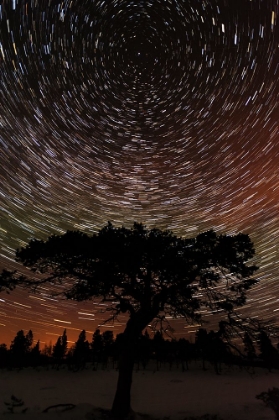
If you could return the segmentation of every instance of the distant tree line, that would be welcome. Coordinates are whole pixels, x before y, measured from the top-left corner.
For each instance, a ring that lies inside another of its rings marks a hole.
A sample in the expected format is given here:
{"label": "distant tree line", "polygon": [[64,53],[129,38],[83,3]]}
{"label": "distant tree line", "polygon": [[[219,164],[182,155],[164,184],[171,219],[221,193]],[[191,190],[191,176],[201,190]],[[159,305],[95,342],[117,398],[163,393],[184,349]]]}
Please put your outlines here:
{"label": "distant tree line", "polygon": [[[256,367],[264,367],[270,370],[274,368],[279,370],[279,342],[275,348],[267,331],[259,331],[255,340],[245,331],[242,348],[233,348],[226,341],[222,331],[214,332],[201,328],[196,332],[194,344],[184,338],[176,340],[165,336],[159,331],[155,332],[152,339],[147,331],[139,336],[136,348],[135,369],[145,369],[150,362],[158,370],[163,367],[180,369],[184,371],[189,369],[192,363],[199,363],[205,371],[209,366],[213,366],[216,374],[220,374],[223,364],[245,366],[252,368]],[[39,341],[34,344],[33,335],[31,330],[25,335],[23,330],[18,331],[9,348],[4,344],[0,344],[0,368],[15,369],[21,369],[25,367],[34,367],[44,366],[48,368],[60,369],[60,367],[65,366],[74,371],[80,370],[91,365],[92,370],[111,368],[117,369],[123,338],[123,333],[118,334],[114,339],[113,331],[108,330],[101,333],[99,328],[93,334],[91,342],[86,339],[86,331],[82,329],[77,340],[73,346],[69,348],[66,329],[58,338],[55,344],[46,345],[41,350]]]}

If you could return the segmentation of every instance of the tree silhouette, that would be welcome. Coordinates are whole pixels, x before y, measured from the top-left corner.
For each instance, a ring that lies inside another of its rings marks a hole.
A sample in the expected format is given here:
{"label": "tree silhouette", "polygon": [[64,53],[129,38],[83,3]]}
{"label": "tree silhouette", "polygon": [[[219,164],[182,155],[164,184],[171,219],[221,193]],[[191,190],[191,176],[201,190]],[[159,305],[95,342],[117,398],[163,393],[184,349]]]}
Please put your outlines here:
{"label": "tree silhouette", "polygon": [[77,370],[82,369],[84,368],[86,363],[89,359],[89,355],[90,349],[88,341],[86,339],[86,333],[83,329],[79,335],[78,339],[75,344],[72,355],[72,360],[74,365]]}
{"label": "tree silhouette", "polygon": [[58,370],[61,363],[65,357],[67,352],[67,341],[66,328],[63,333],[63,335],[58,337],[57,341],[53,347],[53,351],[52,355],[54,359],[57,364],[57,368]]}
{"label": "tree silhouette", "polygon": [[109,330],[105,331],[104,331],[102,335],[103,343],[103,368],[107,366],[108,361],[111,356],[112,358],[113,352],[113,345],[114,343],[113,332]]}
{"label": "tree silhouette", "polygon": [[144,334],[140,335],[136,349],[136,360],[137,358],[138,370],[141,362],[141,365],[142,363],[143,369],[145,369],[151,355],[151,342],[150,337],[147,330],[145,330]]}
{"label": "tree silhouette", "polygon": [[100,329],[96,329],[96,330],[93,334],[91,346],[92,352],[93,361],[93,365],[94,369],[97,369],[98,363],[100,363],[102,359],[103,345],[103,339]]}
{"label": "tree silhouette", "polygon": [[14,339],[11,343],[10,348],[11,360],[13,365],[19,368],[22,368],[26,362],[28,353],[31,351],[31,347],[33,342],[33,334],[31,330],[25,335],[23,330],[19,330],[21,331],[18,331]]}
{"label": "tree silhouette", "polygon": [[196,331],[195,342],[196,347],[202,358],[202,364],[203,370],[206,370],[205,365],[205,361],[207,353],[207,347],[208,341],[207,330],[203,328],[200,328]]}
{"label": "tree silhouette", "polygon": [[182,371],[189,370],[189,361],[193,358],[195,350],[195,346],[188,341],[188,340],[184,338],[180,338],[177,343],[177,353],[178,363],[180,360],[182,367]]}
{"label": "tree silhouette", "polygon": [[6,344],[5,343],[1,343],[3,344],[0,344],[0,368],[2,368],[7,367],[8,363],[9,355],[9,351]]}
{"label": "tree silhouette", "polygon": [[270,338],[265,331],[260,331],[259,336],[259,340],[260,356],[262,359],[266,367],[271,371],[272,367],[278,367],[279,363],[279,354],[276,348],[273,346]]}
{"label": "tree silhouette", "polygon": [[162,363],[164,360],[164,355],[165,345],[164,347],[165,341],[163,335],[164,334],[160,331],[156,331],[154,335],[152,343],[153,345],[153,350],[156,360],[157,370],[161,367]]}
{"label": "tree silhouette", "polygon": [[30,350],[29,356],[30,362],[28,363],[34,367],[36,367],[40,365],[41,359],[40,345],[40,341],[37,341],[37,342],[34,347]]}
{"label": "tree silhouette", "polygon": [[251,337],[247,331],[246,331],[244,335],[243,341],[244,345],[244,351],[248,360],[251,362],[253,362],[256,357],[256,351],[254,346],[253,341]]}
{"label": "tree silhouette", "polygon": [[[70,231],[61,236],[51,236],[47,241],[33,240],[24,248],[16,252],[16,259],[35,272],[44,274],[42,280],[33,280],[29,278],[18,277],[18,282],[31,286],[47,282],[64,281],[66,298],[81,301],[94,298],[99,298],[108,303],[113,318],[122,313],[128,314],[128,320],[121,341],[121,350],[119,360],[119,374],[116,392],[112,408],[113,417],[124,419],[130,412],[130,396],[135,350],[139,338],[142,332],[159,314],[184,317],[186,321],[200,321],[200,310],[205,309],[232,312],[234,307],[244,305],[246,291],[256,282],[252,277],[257,267],[248,265],[247,261],[254,256],[254,248],[247,234],[239,234],[234,236],[218,235],[213,231],[203,233],[192,239],[179,238],[171,232],[154,229],[149,230],[141,224],[135,223],[131,229],[123,227],[118,228],[110,223],[92,236],[76,231]],[[0,282],[3,288],[10,285],[6,275]],[[16,283],[16,275],[11,275],[11,285]]]}
{"label": "tree silhouette", "polygon": [[226,360],[228,354],[226,345],[222,340],[220,335],[219,332],[210,331],[207,336],[207,357],[209,361],[213,364],[216,374],[220,374],[221,368],[221,363]]}

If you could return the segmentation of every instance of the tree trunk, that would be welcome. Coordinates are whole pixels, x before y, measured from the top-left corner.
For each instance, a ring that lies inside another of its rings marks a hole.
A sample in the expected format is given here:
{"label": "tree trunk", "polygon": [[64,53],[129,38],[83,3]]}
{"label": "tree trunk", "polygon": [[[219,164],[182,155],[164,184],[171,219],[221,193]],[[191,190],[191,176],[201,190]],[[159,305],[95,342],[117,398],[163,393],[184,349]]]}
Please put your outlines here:
{"label": "tree trunk", "polygon": [[130,396],[131,390],[133,369],[134,365],[134,358],[135,348],[133,342],[128,342],[126,336],[121,350],[119,360],[119,373],[118,377],[117,388],[112,408],[112,414],[113,418],[118,419],[124,419],[128,417],[131,412],[131,398]]}
{"label": "tree trunk", "polygon": [[133,370],[135,358],[135,351],[138,339],[142,331],[152,320],[158,311],[154,313],[145,309],[140,309],[137,313],[133,313],[128,321],[124,332],[122,335],[122,340],[119,359],[119,372],[116,392],[111,412],[113,418],[120,420],[126,419],[132,414],[131,403],[131,390]]}

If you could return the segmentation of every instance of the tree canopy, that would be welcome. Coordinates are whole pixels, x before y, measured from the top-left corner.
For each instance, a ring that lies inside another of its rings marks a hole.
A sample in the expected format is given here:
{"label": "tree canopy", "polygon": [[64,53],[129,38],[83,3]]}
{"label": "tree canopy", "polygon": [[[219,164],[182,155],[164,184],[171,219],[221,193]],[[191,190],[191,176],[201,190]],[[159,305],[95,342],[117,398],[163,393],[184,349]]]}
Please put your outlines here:
{"label": "tree canopy", "polygon": [[257,281],[252,277],[257,267],[246,263],[255,255],[254,247],[248,235],[240,234],[234,236],[218,235],[213,230],[200,234],[196,238],[188,239],[178,237],[171,232],[154,229],[148,230],[141,224],[135,223],[132,229],[122,227],[118,228],[109,223],[97,233],[91,236],[77,231],[69,231],[61,236],[52,235],[47,241],[32,240],[26,247],[16,251],[16,259],[34,272],[46,275],[42,280],[35,280],[33,284],[48,282],[64,282],[65,286],[64,292],[67,298],[80,301],[98,297],[111,304],[110,308],[114,313],[127,312],[132,316],[142,309],[155,316],[161,311],[165,311],[174,316],[183,316],[189,319],[195,318],[200,307],[204,305],[214,309],[232,310],[234,306],[242,305],[245,301],[245,292]]}

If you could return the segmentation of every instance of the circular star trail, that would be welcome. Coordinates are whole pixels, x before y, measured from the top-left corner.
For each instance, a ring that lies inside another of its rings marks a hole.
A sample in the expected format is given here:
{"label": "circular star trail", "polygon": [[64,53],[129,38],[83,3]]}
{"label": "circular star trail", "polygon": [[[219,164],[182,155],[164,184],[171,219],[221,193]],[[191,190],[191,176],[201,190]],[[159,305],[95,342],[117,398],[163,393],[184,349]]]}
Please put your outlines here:
{"label": "circular star trail", "polygon": [[[278,101],[279,43],[278,24],[279,2],[275,0],[205,0],[201,1],[157,0],[150,1],[2,0],[0,4],[0,141],[1,145],[0,190],[1,198],[0,221],[1,267],[13,267],[14,249],[24,245],[33,237],[44,239],[52,233],[62,233],[69,229],[78,229],[93,233],[109,220],[116,224],[129,226],[136,220],[151,227],[167,228],[180,235],[192,236],[210,228],[229,233],[241,231],[249,233],[256,246],[260,283],[250,295],[247,305],[253,315],[268,318],[277,315],[279,289],[277,284],[279,219],[278,212],[279,184]],[[48,325],[37,324],[38,335],[55,328],[56,317],[44,312],[46,304],[38,299],[23,297],[24,291],[15,291],[12,297],[0,299],[3,332],[20,329],[20,315],[10,324],[8,319],[15,305],[20,306],[28,323],[35,312],[47,321]],[[73,330],[84,327],[77,315],[80,308],[67,303],[62,319],[71,323]]]}

